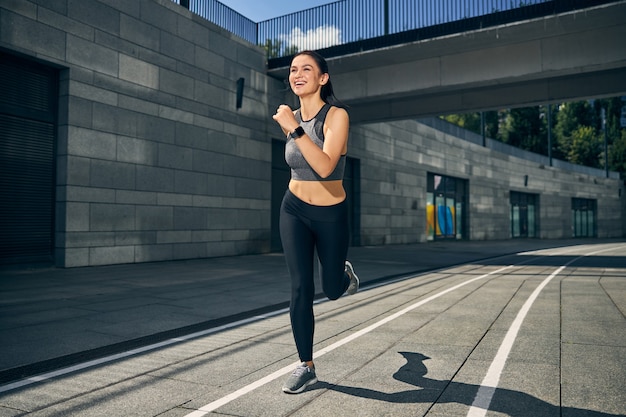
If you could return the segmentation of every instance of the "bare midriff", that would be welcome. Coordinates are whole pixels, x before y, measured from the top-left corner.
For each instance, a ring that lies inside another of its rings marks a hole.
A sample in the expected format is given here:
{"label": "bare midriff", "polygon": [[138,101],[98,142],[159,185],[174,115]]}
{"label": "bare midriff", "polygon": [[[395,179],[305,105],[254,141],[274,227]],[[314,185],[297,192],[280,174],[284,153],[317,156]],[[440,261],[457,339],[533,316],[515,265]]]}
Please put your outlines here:
{"label": "bare midriff", "polygon": [[291,179],[289,185],[289,190],[297,197],[301,200],[311,205],[320,206],[329,206],[341,203],[345,200],[346,194],[341,180],[331,181],[305,181],[295,180]]}

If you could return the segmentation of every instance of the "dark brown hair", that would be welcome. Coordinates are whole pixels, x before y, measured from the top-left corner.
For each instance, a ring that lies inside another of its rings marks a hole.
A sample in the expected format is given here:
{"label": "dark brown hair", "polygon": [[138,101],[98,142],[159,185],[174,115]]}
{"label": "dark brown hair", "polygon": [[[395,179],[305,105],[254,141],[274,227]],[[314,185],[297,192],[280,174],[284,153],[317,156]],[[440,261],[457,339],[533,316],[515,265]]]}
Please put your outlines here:
{"label": "dark brown hair", "polygon": [[[335,96],[330,78],[329,78],[326,84],[323,85],[320,92],[321,98],[323,101],[334,106],[344,108],[348,107],[344,104]],[[324,57],[315,51],[309,50],[299,51],[293,58],[295,59],[298,56],[303,55],[307,55],[314,59],[318,66],[322,74],[329,74],[328,65]]]}

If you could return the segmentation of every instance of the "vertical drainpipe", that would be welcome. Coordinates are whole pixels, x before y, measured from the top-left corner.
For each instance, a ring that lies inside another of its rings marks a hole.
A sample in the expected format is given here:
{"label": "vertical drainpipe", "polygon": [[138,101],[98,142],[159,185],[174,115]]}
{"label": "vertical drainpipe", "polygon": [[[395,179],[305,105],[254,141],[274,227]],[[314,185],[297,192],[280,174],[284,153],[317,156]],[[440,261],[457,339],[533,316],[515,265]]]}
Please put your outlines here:
{"label": "vertical drainpipe", "polygon": [[605,174],[606,178],[609,178],[608,155],[608,145],[607,128],[606,111],[603,107],[601,110],[602,118],[602,124],[604,135],[604,156]]}
{"label": "vertical drainpipe", "polygon": [[486,137],[485,120],[485,116],[483,111],[482,110],[480,114],[481,118],[481,128],[482,142],[482,146],[485,147],[486,145]]}
{"label": "vertical drainpipe", "polygon": [[551,104],[547,104],[547,112],[548,134],[548,148],[549,166],[553,166],[552,155],[552,127]]}

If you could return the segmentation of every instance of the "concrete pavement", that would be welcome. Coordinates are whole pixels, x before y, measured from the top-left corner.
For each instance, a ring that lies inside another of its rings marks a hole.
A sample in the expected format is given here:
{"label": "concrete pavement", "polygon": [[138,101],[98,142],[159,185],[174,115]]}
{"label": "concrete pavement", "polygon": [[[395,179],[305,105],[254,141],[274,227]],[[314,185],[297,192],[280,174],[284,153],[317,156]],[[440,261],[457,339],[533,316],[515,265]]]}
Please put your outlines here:
{"label": "concrete pavement", "polygon": [[[81,362],[198,331],[289,305],[289,281],[282,253],[209,259],[68,269],[3,267],[0,274],[0,385]],[[597,239],[571,240],[442,241],[409,245],[350,248],[349,257],[364,284],[453,265],[525,251],[577,244],[605,242]]]}

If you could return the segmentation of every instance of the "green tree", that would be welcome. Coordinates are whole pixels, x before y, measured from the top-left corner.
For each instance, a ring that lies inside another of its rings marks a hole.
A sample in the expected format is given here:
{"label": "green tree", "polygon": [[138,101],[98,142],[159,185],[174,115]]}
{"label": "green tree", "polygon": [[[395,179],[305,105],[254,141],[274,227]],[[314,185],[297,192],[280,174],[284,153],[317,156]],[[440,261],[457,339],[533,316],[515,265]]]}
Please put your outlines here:
{"label": "green tree", "polygon": [[480,134],[481,130],[480,126],[481,122],[480,113],[465,113],[463,114],[452,114],[444,116],[443,115],[443,119],[464,129]]}
{"label": "green tree", "polygon": [[610,170],[626,174],[626,129],[621,129],[621,133],[617,140],[613,142],[609,149],[609,166]]}
{"label": "green tree", "polygon": [[603,142],[600,136],[596,132],[594,128],[589,126],[579,126],[576,130],[572,132],[569,152],[567,155],[569,161],[576,164],[597,168],[602,168],[602,162],[601,164],[603,148],[602,146]]}
{"label": "green tree", "polygon": [[546,109],[542,106],[536,106],[534,107],[518,108],[510,110],[504,121],[504,129],[502,133],[502,141],[513,146],[540,154],[547,155],[547,136]]}
{"label": "green tree", "polygon": [[592,104],[593,112],[593,120],[591,125],[597,130],[599,131],[603,129],[602,122],[602,111],[604,110],[606,121],[607,134],[609,138],[618,138],[620,135],[621,126],[620,125],[620,118],[622,105],[625,104],[620,97],[613,97],[613,98],[594,100]]}
{"label": "green tree", "polygon": [[[460,127],[478,134],[482,134],[481,125],[481,113],[465,113],[463,114],[451,114],[442,117],[443,119]],[[499,130],[499,111],[484,111],[485,125],[485,133],[488,138],[496,138]]]}
{"label": "green tree", "polygon": [[[624,173],[623,168],[613,167],[611,160],[620,160],[623,156],[619,155],[620,145],[625,129],[621,127],[620,119],[622,107],[626,106],[626,102],[619,97],[597,100],[594,102],[598,121],[596,124],[598,132],[602,135],[602,140],[604,140],[604,131],[606,128],[606,135],[608,146],[608,157],[609,169],[615,171]],[[604,112],[606,122],[605,126],[602,125],[602,109]],[[617,151],[617,155],[611,156]]]}
{"label": "green tree", "polygon": [[268,59],[275,58],[297,54],[298,50],[297,46],[293,45],[286,45],[284,41],[277,39],[272,40],[267,38],[263,46],[265,50]]}
{"label": "green tree", "polygon": [[[600,168],[604,168],[604,149],[605,127],[608,147],[609,170],[625,173],[626,147],[624,136],[626,131],[620,124],[621,110],[626,104],[619,96],[605,99],[587,100],[565,103],[556,106],[550,106],[552,125],[552,157],[583,165]],[[484,112],[486,136],[520,148],[548,156],[548,105],[524,108]],[[443,119],[479,134],[481,130],[480,113],[446,115]],[[606,125],[603,125],[603,110],[605,115]]]}
{"label": "green tree", "polygon": [[[597,167],[605,168],[604,143],[606,137],[608,147],[608,159],[609,169],[614,171],[625,172],[618,162],[614,163],[611,161],[620,161],[623,157],[623,150],[621,142],[624,129],[620,126],[620,119],[622,106],[626,103],[619,97],[600,99],[572,103],[583,109],[575,116],[580,126],[589,126],[593,128],[596,134],[600,149],[599,154],[599,163]],[[580,159],[586,159],[581,154]]]}
{"label": "green tree", "polygon": [[[550,142],[552,154],[552,158],[564,160],[567,158],[560,150],[558,144],[558,139],[555,133],[555,122],[557,121],[559,112],[559,106],[553,105],[549,106],[545,106],[545,113],[546,121],[545,119],[546,139],[546,143],[548,140],[548,128],[549,130],[548,121],[552,124],[550,132],[551,137]],[[548,118],[548,109],[551,112],[549,120]],[[548,143],[545,144],[548,146]]]}
{"label": "green tree", "polygon": [[592,109],[590,103],[586,101],[580,101],[578,102],[564,103],[559,106],[555,125],[553,130],[556,146],[556,151],[557,157],[564,157],[567,161],[574,162],[570,159],[572,152],[572,134],[581,126],[591,126],[593,118]]}
{"label": "green tree", "polygon": [[487,137],[496,139],[499,135],[500,115],[500,111],[488,111],[484,112],[485,124],[485,132]]}

